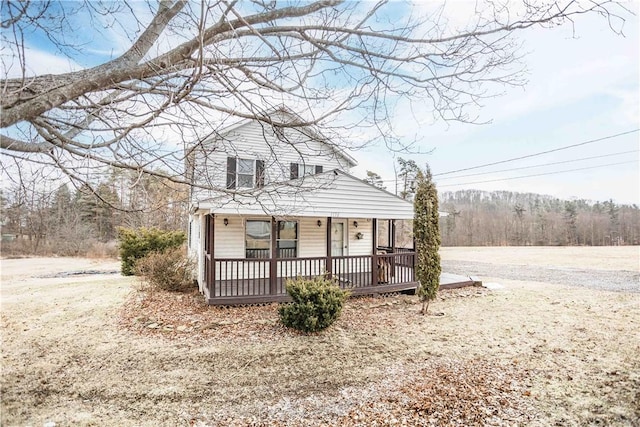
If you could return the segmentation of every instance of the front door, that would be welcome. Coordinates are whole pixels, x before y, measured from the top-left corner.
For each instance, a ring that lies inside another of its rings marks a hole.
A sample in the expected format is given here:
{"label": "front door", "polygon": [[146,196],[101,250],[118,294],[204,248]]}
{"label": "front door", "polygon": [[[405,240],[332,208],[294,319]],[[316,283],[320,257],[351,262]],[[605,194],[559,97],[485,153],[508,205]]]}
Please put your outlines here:
{"label": "front door", "polygon": [[344,222],[331,222],[331,256],[341,256],[346,255],[345,232],[345,226]]}

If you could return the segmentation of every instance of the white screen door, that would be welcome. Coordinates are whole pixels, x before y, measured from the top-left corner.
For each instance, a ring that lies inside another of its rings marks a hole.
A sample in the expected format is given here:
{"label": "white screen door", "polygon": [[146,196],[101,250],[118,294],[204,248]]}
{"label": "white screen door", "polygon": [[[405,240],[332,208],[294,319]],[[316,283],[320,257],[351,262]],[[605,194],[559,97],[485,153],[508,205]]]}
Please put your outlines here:
{"label": "white screen door", "polygon": [[344,232],[344,226],[345,226],[343,222],[332,222],[331,227],[331,256],[343,256],[345,247]]}

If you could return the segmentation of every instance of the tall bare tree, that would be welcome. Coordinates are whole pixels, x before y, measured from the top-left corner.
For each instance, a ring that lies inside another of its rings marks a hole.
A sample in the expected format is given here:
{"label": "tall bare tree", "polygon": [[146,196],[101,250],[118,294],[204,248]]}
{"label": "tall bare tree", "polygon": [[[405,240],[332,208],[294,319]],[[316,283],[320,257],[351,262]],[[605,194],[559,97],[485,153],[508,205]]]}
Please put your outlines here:
{"label": "tall bare tree", "polygon": [[[42,2],[5,0],[2,4],[2,79],[0,147],[4,155],[52,166],[78,181],[91,184],[86,177],[100,166],[112,166],[184,181],[183,158],[188,149],[215,134],[232,119],[256,118],[267,126],[293,126],[318,125],[334,141],[347,147],[345,128],[371,129],[370,139],[383,139],[392,150],[404,148],[394,132],[392,102],[415,102],[440,119],[472,122],[476,119],[467,108],[494,94],[502,84],[523,84],[516,31],[536,26],[558,26],[586,13],[601,14],[618,33],[627,11],[614,1],[549,1],[496,4],[493,0],[479,5],[465,27],[449,25],[437,8],[426,15],[406,4],[383,1],[374,3],[333,0],[298,2],[216,0],[208,1],[165,0],[149,2],[53,1]],[[54,75],[30,69],[36,49],[32,41],[45,39],[54,52],[76,66],[71,71]],[[292,104],[302,115],[296,123],[278,123],[266,113],[275,105]],[[121,46],[103,43],[117,36]],[[106,55],[95,54],[106,49],[116,49]]]}

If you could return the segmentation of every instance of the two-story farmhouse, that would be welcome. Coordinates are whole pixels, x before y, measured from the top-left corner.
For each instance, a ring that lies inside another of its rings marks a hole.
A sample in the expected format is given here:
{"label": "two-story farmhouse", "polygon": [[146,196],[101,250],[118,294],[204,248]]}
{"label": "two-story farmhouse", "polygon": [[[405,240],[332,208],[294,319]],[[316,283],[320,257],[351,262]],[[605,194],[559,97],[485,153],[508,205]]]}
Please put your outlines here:
{"label": "two-story farmhouse", "polygon": [[[286,300],[285,280],[299,276],[331,275],[354,294],[373,294],[413,289],[417,287],[414,275],[415,254],[412,248],[400,248],[395,245],[395,220],[413,219],[412,204],[350,175],[349,170],[357,164],[354,159],[325,139],[316,128],[276,126],[271,123],[247,119],[227,128],[192,149],[189,155],[188,170],[192,177],[189,230],[189,253],[198,260],[197,278],[200,290],[210,304],[237,304]],[[269,116],[279,123],[295,123],[299,118],[288,110],[280,109]],[[388,230],[382,239],[378,239],[380,229]]]}

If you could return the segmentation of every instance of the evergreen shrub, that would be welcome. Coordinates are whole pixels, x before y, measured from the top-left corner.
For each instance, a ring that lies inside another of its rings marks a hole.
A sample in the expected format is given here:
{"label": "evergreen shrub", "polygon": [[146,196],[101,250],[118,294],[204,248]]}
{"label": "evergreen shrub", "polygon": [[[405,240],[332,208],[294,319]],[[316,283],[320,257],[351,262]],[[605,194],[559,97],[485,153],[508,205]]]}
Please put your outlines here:
{"label": "evergreen shrub", "polygon": [[298,278],[294,280],[289,280],[286,285],[286,290],[293,300],[293,303],[283,304],[279,307],[280,320],[285,326],[308,333],[322,330],[330,326],[340,315],[344,302],[348,296],[348,292],[339,288],[335,281],[323,276],[319,276],[311,279]]}
{"label": "evergreen shrub", "polygon": [[151,252],[161,252],[168,248],[180,247],[186,240],[186,234],[181,231],[166,231],[153,228],[145,228],[133,229],[120,227],[118,231],[119,250],[121,261],[121,271],[123,275],[128,276],[135,274],[135,263]]}
{"label": "evergreen shrub", "polygon": [[144,281],[148,284],[151,290],[156,290],[175,291],[180,292],[189,290],[193,285],[193,278],[192,273],[194,264],[186,255],[186,248],[182,247],[174,247],[159,251],[155,251],[151,252],[136,262],[134,271],[136,275],[142,276]]}

